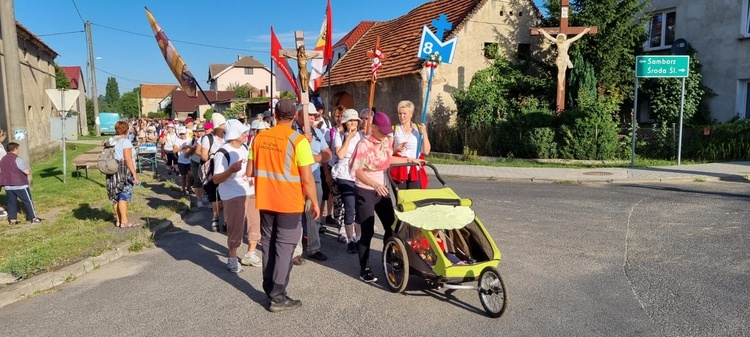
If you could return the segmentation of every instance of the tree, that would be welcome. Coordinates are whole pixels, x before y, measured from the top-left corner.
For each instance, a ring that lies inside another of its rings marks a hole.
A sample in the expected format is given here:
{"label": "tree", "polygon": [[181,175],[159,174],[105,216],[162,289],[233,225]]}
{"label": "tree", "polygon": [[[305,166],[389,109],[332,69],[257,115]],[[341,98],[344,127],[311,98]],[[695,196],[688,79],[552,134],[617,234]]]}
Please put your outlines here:
{"label": "tree", "polygon": [[242,85],[238,83],[240,82],[233,82],[235,83],[230,83],[226,88],[227,91],[234,91],[237,98],[248,98],[250,94],[250,88],[246,85]]}
{"label": "tree", "polygon": [[55,70],[56,84],[56,88],[62,88],[69,89],[71,88],[71,84],[70,79],[62,68],[56,63],[54,65]]}
{"label": "tree", "polygon": [[293,92],[289,91],[281,91],[280,94],[280,98],[283,99],[297,99],[297,97]]}
{"label": "tree", "polygon": [[119,87],[117,81],[115,77],[108,77],[107,81],[104,99],[107,110],[111,111],[116,112],[120,111],[120,96]]}
{"label": "tree", "polygon": [[135,118],[139,117],[139,106],[138,93],[137,88],[132,91],[125,93],[120,100],[120,107],[124,117]]}
{"label": "tree", "polygon": [[572,54],[573,63],[576,65],[569,73],[567,85],[568,89],[566,92],[568,105],[571,109],[578,105],[578,100],[589,99],[597,99],[597,80],[593,66],[588,62],[584,61],[580,52],[576,50]]}
{"label": "tree", "polygon": [[206,110],[203,115],[203,119],[207,121],[211,121],[211,117],[214,112],[215,111],[211,108],[210,108]]}
{"label": "tree", "polygon": [[[598,34],[587,36],[573,44],[572,48],[580,52],[583,59],[591,64],[598,80],[599,91],[608,94],[607,99],[619,105],[632,96],[633,92],[635,56],[639,53],[647,36],[645,22],[648,18],[643,12],[648,5],[648,1],[636,0],[571,0],[570,25],[575,26],[598,26]],[[545,20],[545,24],[551,26],[559,26],[560,0],[545,0],[545,6],[550,14]]]}
{"label": "tree", "polygon": [[89,131],[90,130],[95,130],[94,106],[93,99],[87,98],[85,98],[86,110],[87,122]]}

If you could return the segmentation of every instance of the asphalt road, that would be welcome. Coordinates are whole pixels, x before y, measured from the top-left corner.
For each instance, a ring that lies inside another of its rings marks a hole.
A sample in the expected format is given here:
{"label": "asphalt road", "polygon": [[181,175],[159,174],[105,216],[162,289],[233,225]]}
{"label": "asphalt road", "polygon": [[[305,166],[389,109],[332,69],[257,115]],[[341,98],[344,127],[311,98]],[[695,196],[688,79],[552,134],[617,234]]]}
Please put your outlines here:
{"label": "asphalt road", "polygon": [[[476,291],[460,290],[447,297],[442,290],[429,289],[420,279],[412,277],[406,294],[394,294],[385,289],[382,269],[373,268],[381,281],[375,287],[359,281],[356,259],[332,235],[323,237],[323,250],[331,259],[322,263],[310,262],[293,270],[289,294],[303,301],[302,309],[276,314],[265,311],[259,268],[246,267],[242,274],[230,274],[225,268],[225,235],[208,232],[209,212],[190,213],[182,230],[163,235],[152,249],[126,256],[53,291],[24,300],[0,309],[0,336],[192,336],[215,335],[340,336],[367,335],[454,336],[470,334],[480,336],[750,336],[750,247],[750,184],[743,182],[723,182],[647,185],[515,183],[455,179],[448,182],[461,196],[473,198],[476,213],[485,223],[504,256],[498,268],[508,288],[509,308],[499,320],[484,316]],[[373,240],[372,266],[379,266],[381,242]]]}

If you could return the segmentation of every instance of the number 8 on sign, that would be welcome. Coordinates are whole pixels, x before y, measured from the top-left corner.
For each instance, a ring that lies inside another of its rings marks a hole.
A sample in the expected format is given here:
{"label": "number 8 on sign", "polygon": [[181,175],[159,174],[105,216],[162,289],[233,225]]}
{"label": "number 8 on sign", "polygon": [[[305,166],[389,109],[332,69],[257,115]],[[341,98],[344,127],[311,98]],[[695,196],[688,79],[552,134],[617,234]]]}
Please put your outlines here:
{"label": "number 8 on sign", "polygon": [[428,42],[424,43],[423,53],[428,54],[432,54],[433,50],[433,45],[431,42]]}
{"label": "number 8 on sign", "polygon": [[425,60],[429,59],[431,55],[436,53],[440,55],[443,63],[451,63],[456,48],[457,36],[456,36],[449,40],[444,42],[440,41],[431,30],[426,27],[428,26],[423,26],[422,38],[420,43],[420,47],[418,53],[418,57]]}

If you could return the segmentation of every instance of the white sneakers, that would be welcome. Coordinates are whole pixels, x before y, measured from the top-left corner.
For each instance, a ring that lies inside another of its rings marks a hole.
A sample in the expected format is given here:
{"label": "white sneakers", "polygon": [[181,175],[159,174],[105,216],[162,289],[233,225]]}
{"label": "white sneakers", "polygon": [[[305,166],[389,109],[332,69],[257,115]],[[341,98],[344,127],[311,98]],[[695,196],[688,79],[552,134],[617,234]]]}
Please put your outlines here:
{"label": "white sneakers", "polygon": [[261,267],[262,267],[262,259],[257,255],[253,252],[247,252],[244,256],[240,261],[241,264],[246,266]]}

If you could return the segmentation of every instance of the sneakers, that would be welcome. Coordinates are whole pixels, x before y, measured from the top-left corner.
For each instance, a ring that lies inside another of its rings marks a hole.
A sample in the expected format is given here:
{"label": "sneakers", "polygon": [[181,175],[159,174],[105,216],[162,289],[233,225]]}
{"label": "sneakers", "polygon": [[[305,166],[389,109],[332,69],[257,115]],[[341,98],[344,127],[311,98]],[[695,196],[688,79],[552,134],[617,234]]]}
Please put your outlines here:
{"label": "sneakers", "polygon": [[201,209],[206,207],[206,206],[202,201],[198,201],[197,204],[196,208]]}
{"label": "sneakers", "polygon": [[308,254],[308,259],[313,259],[319,261],[325,261],[329,258],[328,257],[319,251],[313,254],[309,255]]}
{"label": "sneakers", "polygon": [[246,266],[261,267],[262,265],[262,259],[253,252],[247,252],[244,256],[240,261],[241,264]]}
{"label": "sneakers", "polygon": [[328,224],[335,225],[337,224],[336,220],[330,215],[328,215],[325,219],[325,220]]}
{"label": "sneakers", "polygon": [[7,217],[8,214],[6,210],[2,209],[4,210],[0,210],[0,218],[5,217]]}
{"label": "sneakers", "polygon": [[303,303],[299,300],[294,300],[287,296],[284,296],[284,298],[279,300],[271,300],[269,308],[269,311],[274,312],[278,312],[288,310],[292,310],[300,307]]}
{"label": "sneakers", "polygon": [[347,238],[345,234],[339,234],[338,238],[337,240],[341,243],[347,243]]}
{"label": "sneakers", "polygon": [[42,223],[43,219],[39,218],[35,218],[30,221],[32,225],[33,224],[38,224]]}
{"label": "sneakers", "polygon": [[305,263],[305,261],[301,255],[299,255],[294,257],[293,257],[292,261],[293,265],[298,266],[300,266]]}
{"label": "sneakers", "polygon": [[349,241],[349,243],[347,245],[347,252],[350,254],[356,254],[357,252],[357,243],[354,241]]}
{"label": "sneakers", "polygon": [[238,263],[238,259],[236,258],[229,258],[227,265],[227,268],[230,272],[237,273],[241,272],[243,270],[242,266]]}
{"label": "sneakers", "polygon": [[373,283],[377,281],[378,280],[374,275],[371,270],[370,267],[366,267],[360,274],[360,279],[366,283]]}
{"label": "sneakers", "polygon": [[212,221],[211,227],[211,231],[214,232],[218,232],[219,226],[219,220],[215,218]]}

